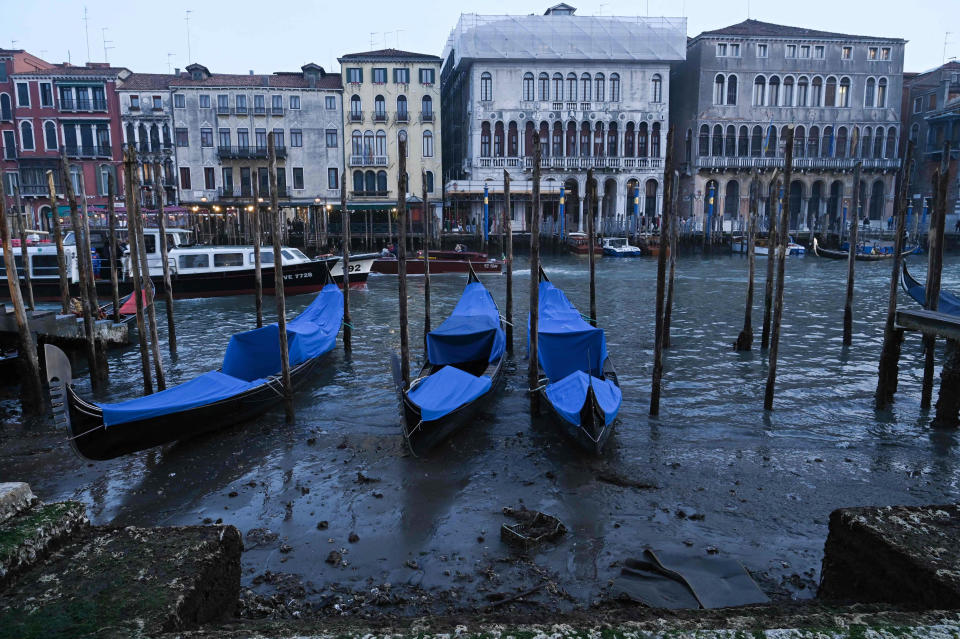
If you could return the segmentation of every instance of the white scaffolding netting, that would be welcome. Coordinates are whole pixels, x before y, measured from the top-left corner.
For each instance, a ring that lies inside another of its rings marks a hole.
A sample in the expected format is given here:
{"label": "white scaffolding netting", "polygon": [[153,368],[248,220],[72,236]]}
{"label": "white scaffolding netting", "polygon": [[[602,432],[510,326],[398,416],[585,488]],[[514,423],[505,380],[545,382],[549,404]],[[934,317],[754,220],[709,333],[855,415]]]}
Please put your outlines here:
{"label": "white scaffolding netting", "polygon": [[686,18],[553,15],[490,15],[462,14],[456,26],[451,32],[444,50],[444,61],[453,51],[455,67],[463,59],[488,60],[513,59],[616,60],[635,61],[678,61],[686,58]]}

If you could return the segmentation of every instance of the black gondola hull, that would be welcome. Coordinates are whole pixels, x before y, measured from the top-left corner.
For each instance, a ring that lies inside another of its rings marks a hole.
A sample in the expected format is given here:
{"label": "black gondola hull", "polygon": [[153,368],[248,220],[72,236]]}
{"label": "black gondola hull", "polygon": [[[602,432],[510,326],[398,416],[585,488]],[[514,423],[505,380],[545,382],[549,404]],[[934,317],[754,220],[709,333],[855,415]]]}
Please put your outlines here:
{"label": "black gondola hull", "polygon": [[[248,421],[264,413],[282,400],[279,381],[273,381],[221,401],[180,412],[104,427],[101,409],[80,398],[70,385],[66,388],[70,414],[70,434],[72,447],[79,455],[92,460],[106,460],[220,430]],[[329,352],[291,368],[291,379],[295,388],[309,378]]]}

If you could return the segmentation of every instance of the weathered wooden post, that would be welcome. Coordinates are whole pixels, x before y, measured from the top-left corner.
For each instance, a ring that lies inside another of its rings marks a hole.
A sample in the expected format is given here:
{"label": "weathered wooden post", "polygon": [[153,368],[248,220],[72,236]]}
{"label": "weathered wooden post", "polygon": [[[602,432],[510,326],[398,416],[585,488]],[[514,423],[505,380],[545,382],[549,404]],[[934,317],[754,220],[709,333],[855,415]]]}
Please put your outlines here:
{"label": "weathered wooden post", "polygon": [[[63,245],[63,240],[59,215],[57,208],[56,189],[53,171],[48,170],[46,174],[51,207],[51,213],[53,220],[54,240],[56,244],[62,315],[71,313],[70,304],[70,296],[66,260]],[[63,181],[69,180],[69,176],[64,174]]]}
{"label": "weathered wooden post", "polygon": [[767,350],[769,342],[772,314],[774,279],[774,257],[776,248],[778,244],[777,221],[777,204],[779,200],[779,188],[777,180],[779,169],[775,169],[768,184],[767,214],[768,222],[767,245],[767,264],[764,299],[764,312],[761,339],[761,350]]}
{"label": "weathered wooden post", "polygon": [[896,229],[893,263],[888,301],[888,308],[884,331],[884,340],[879,364],[877,389],[875,395],[876,408],[884,408],[892,402],[898,386],[898,369],[904,330],[896,329],[895,320],[899,281],[906,235],[906,212],[914,142],[909,141],[898,175],[895,205]]}
{"label": "weathered wooden post", "polygon": [[24,285],[27,295],[26,300],[27,306],[32,312],[35,308],[35,303],[27,242],[26,225],[26,216],[22,204],[20,189],[19,185],[15,185],[14,190],[15,198],[17,209],[17,215],[20,245],[20,251],[24,274]]}
{"label": "weathered wooden post", "polygon": [[504,168],[504,220],[503,225],[506,238],[506,288],[505,319],[506,327],[505,331],[506,339],[506,347],[509,352],[513,353],[513,293],[512,262],[513,256],[512,217],[510,187],[510,175]]}
{"label": "weathered wooden post", "polygon": [[155,165],[155,171],[157,178],[154,183],[157,195],[158,213],[159,246],[162,265],[163,279],[165,294],[166,313],[168,329],[168,343],[170,354],[175,359],[177,355],[177,347],[174,317],[173,294],[168,253],[166,226],[166,215],[164,210],[165,202],[165,192],[160,178],[161,172],[161,166],[158,161]]}
{"label": "weathered wooden post", "polygon": [[733,345],[734,351],[751,351],[753,339],[752,318],[752,309],[754,289],[755,261],[755,239],[759,189],[759,183],[758,179],[754,173],[750,183],[749,204],[749,213],[747,237],[748,280],[744,322],[743,328]]}
{"label": "weathered wooden post", "polygon": [[[850,346],[852,342],[853,301],[854,295],[855,265],[857,250],[858,234],[860,179],[862,163],[858,161],[855,165],[853,173],[853,192],[851,198],[851,222],[849,238],[848,273],[843,322],[843,346]],[[856,150],[859,134],[859,128],[854,128],[851,148]]]}
{"label": "weathered wooden post", "polygon": [[424,268],[424,345],[425,349],[427,336],[431,329],[431,304],[430,299],[431,289],[429,255],[430,220],[429,205],[429,195],[427,189],[426,171],[422,168],[422,194],[424,217],[424,239],[422,253]]}
{"label": "weathered wooden post", "polygon": [[529,327],[528,382],[530,397],[531,414],[536,416],[539,412],[539,362],[538,339],[539,317],[539,278],[540,266],[539,243],[539,222],[541,202],[540,193],[541,161],[542,150],[538,131],[533,131],[532,142],[534,150],[532,180],[532,209],[530,213],[530,271],[529,304],[530,323]]}
{"label": "weathered wooden post", "polygon": [[154,288],[150,272],[143,227],[143,218],[140,206],[140,181],[135,154],[133,164],[135,172],[133,178],[133,190],[134,206],[132,215],[128,214],[128,222],[132,235],[132,242],[136,242],[140,278],[147,301],[145,306],[147,326],[149,332],[151,353],[153,361],[158,390],[162,391],[166,389],[162,359],[160,353],[159,339],[156,320]]}
{"label": "weathered wooden post", "polygon": [[667,265],[667,252],[662,236],[665,225],[669,223],[672,208],[673,184],[674,177],[673,162],[673,146],[674,128],[672,124],[668,129],[664,167],[664,198],[662,204],[661,242],[658,257],[657,282],[655,308],[655,330],[654,357],[649,414],[656,417],[659,413],[663,366],[664,312],[666,269]]}
{"label": "weathered wooden post", "polygon": [[670,217],[669,246],[669,270],[667,278],[667,290],[664,314],[663,341],[663,348],[669,348],[671,344],[671,323],[673,302],[674,296],[677,240],[679,221],[678,209],[679,205],[678,187],[679,183],[679,171],[675,170],[672,185],[673,191],[670,198],[671,208]]}
{"label": "weathered wooden post", "polygon": [[273,224],[272,235],[274,263],[274,285],[277,310],[278,329],[285,416],[287,423],[292,423],[294,419],[293,398],[293,390],[291,376],[285,313],[285,301],[281,245],[281,240],[285,224],[278,204],[276,153],[274,132],[268,133],[269,184],[271,203],[271,217]]}
{"label": "weathered wooden post", "polygon": [[[85,347],[91,379],[91,383],[94,388],[99,388],[101,384],[101,376],[98,369],[98,360],[96,352],[95,339],[94,311],[90,295],[89,287],[87,259],[84,255],[85,247],[83,228],[80,219],[76,197],[70,177],[70,168],[65,152],[61,156],[61,169],[65,178],[65,193],[69,206],[74,237],[74,243],[79,274],[79,286],[85,338]],[[80,178],[82,191],[82,172]]]}
{"label": "weathered wooden post", "polygon": [[116,196],[116,185],[114,176],[111,172],[107,177],[108,185],[108,217],[109,265],[111,280],[111,288],[113,307],[113,322],[120,322],[119,286],[117,268],[119,262],[117,258],[118,247],[117,238],[115,202]]}
{"label": "weathered wooden post", "polygon": [[[33,415],[42,413],[44,408],[37,348],[30,330],[22,295],[13,252],[9,220],[6,213],[5,198],[0,193],[0,229],[4,260],[10,297],[14,307],[18,330],[18,347],[21,366],[21,402],[24,413]],[[53,208],[56,215],[55,202]]]}
{"label": "weathered wooden post", "polygon": [[261,249],[262,243],[261,212],[259,188],[259,179],[254,179],[253,184],[253,206],[252,225],[254,261],[254,283],[256,322],[257,328],[261,328],[263,324],[263,305],[262,262]]}
{"label": "weathered wooden post", "polygon": [[[939,307],[943,258],[946,205],[946,191],[949,175],[950,143],[946,142],[942,156],[941,165],[935,172],[933,178],[933,188],[934,196],[928,235],[928,268],[927,272],[925,306],[928,310],[937,311]],[[921,409],[928,410],[931,404],[933,383],[935,346],[936,338],[932,336],[924,336],[925,359],[921,393]]]}
{"label": "weathered wooden post", "polygon": [[398,216],[399,243],[398,248],[398,282],[401,361],[401,374],[404,390],[408,389],[410,384],[409,335],[407,299],[406,264],[407,236],[408,231],[406,201],[406,193],[408,186],[406,180],[406,139],[401,139],[398,143]]}
{"label": "weathered wooden post", "polygon": [[352,330],[349,299],[350,293],[349,273],[350,269],[350,239],[349,216],[346,199],[346,177],[345,172],[341,177],[341,221],[343,241],[343,293],[344,301],[343,324],[343,341],[345,353],[349,353],[352,349]]}
{"label": "weathered wooden post", "polygon": [[140,275],[139,260],[139,247],[135,234],[137,211],[137,193],[139,186],[135,151],[129,146],[125,151],[124,161],[125,207],[127,215],[128,244],[130,253],[129,269],[133,283],[133,293],[136,305],[136,318],[144,391],[144,395],[153,394],[153,386],[144,310],[143,292],[144,288]]}
{"label": "weathered wooden post", "polygon": [[[768,366],[768,375],[765,392],[764,403],[765,410],[772,410],[776,378],[777,364],[783,310],[784,282],[790,208],[790,198],[784,196],[778,230],[780,237],[776,250],[777,269],[776,294]],[[788,191],[792,176],[793,144],[794,138],[794,125],[790,124],[784,141],[785,147],[784,188]],[[772,253],[768,258],[773,259]]]}
{"label": "weathered wooden post", "polygon": [[597,324],[596,287],[595,276],[596,261],[594,249],[596,240],[594,215],[597,209],[597,194],[598,188],[593,176],[593,169],[588,169],[586,184],[586,205],[588,254],[589,288],[590,324],[596,328]]}
{"label": "weathered wooden post", "polygon": [[[85,284],[92,316],[91,323],[93,328],[94,350],[97,364],[93,372],[101,382],[107,382],[109,378],[109,367],[106,354],[107,346],[105,341],[101,335],[96,329],[96,324],[99,319],[99,304],[92,258],[92,250],[87,199],[84,176],[82,171],[79,175],[82,197],[82,213],[81,218],[83,258],[86,264],[86,280]],[[79,233],[76,235],[79,249],[81,237]]]}

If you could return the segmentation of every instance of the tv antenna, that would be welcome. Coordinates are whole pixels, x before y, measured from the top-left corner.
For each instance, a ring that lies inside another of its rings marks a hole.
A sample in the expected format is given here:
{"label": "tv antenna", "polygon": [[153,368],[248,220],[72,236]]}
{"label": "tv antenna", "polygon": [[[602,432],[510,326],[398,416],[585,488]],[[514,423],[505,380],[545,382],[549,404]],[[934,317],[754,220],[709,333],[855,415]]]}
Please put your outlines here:
{"label": "tv antenna", "polygon": [[109,62],[108,57],[108,50],[113,49],[113,46],[108,46],[108,44],[112,44],[113,40],[106,40],[106,32],[108,29],[108,27],[102,27],[101,31],[102,31],[103,44],[104,54],[104,62]]}
{"label": "tv antenna", "polygon": [[187,9],[185,13],[187,45],[188,51],[188,63],[192,63],[191,39],[190,38],[190,15],[192,11]]}
{"label": "tv antenna", "polygon": [[90,48],[89,34],[89,30],[88,11],[86,6],[84,6],[84,11],[83,20],[85,24],[85,35],[86,41],[87,59],[88,63],[91,59]]}
{"label": "tv antenna", "polygon": [[951,42],[949,38],[953,33],[948,31],[945,32],[943,52],[943,63],[945,64],[947,61],[947,52],[948,46]]}
{"label": "tv antenna", "polygon": [[172,73],[171,58],[175,55],[172,53],[168,52],[167,54],[167,58],[168,74]]}

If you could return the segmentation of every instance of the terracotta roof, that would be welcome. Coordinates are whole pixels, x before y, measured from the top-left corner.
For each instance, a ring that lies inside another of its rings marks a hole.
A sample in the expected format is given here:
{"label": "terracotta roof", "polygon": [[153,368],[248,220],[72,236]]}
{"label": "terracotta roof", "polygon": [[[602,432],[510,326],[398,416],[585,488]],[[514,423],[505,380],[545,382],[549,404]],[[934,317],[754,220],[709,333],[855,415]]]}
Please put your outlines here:
{"label": "terracotta roof", "polygon": [[172,74],[133,73],[125,79],[118,88],[120,90],[144,90],[151,89],[155,90],[168,89],[176,76]]}
{"label": "terracotta roof", "polygon": [[[195,80],[187,73],[183,73],[178,77],[171,77],[171,86],[184,87],[248,87],[271,88],[311,88],[308,81],[302,73],[293,72],[268,75],[258,74],[254,75],[234,74],[211,74],[207,79]],[[329,73],[319,78],[316,88],[325,89],[334,89],[341,88],[340,74]]]}
{"label": "terracotta roof", "polygon": [[13,75],[27,75],[34,76],[38,75],[49,76],[89,76],[116,77],[130,75],[130,70],[124,67],[98,67],[76,66],[61,66],[57,65],[50,68],[19,73]]}
{"label": "terracotta roof", "polygon": [[739,23],[715,30],[702,32],[697,38],[704,36],[747,36],[770,37],[819,38],[836,39],[865,39],[902,40],[898,38],[879,37],[847,34],[774,24],[751,19]]}
{"label": "terracotta roof", "polygon": [[373,60],[419,60],[440,62],[441,60],[439,56],[406,51],[390,48],[378,50],[347,54],[339,58],[339,60],[362,60],[366,59]]}
{"label": "terracotta roof", "polygon": [[0,55],[11,55],[25,52],[25,50],[21,49],[11,49],[9,50],[0,48]]}

